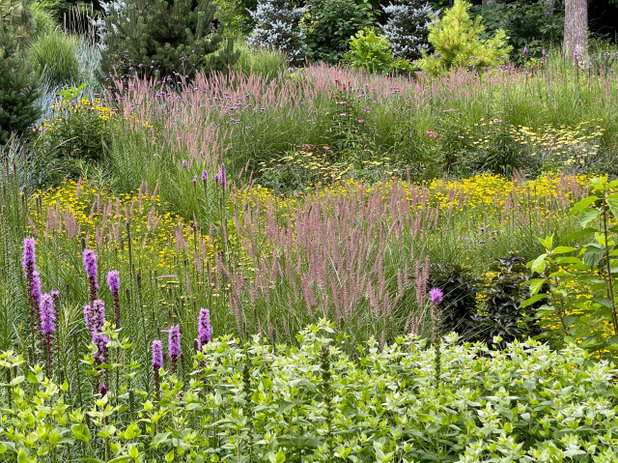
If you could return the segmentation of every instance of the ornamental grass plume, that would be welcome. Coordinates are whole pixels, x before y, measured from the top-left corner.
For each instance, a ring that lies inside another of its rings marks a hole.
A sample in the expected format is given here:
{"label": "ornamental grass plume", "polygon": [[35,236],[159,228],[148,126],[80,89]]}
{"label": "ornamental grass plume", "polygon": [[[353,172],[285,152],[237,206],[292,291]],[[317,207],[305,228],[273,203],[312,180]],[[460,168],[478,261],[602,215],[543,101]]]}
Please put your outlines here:
{"label": "ornamental grass plume", "polygon": [[53,368],[53,337],[56,330],[55,325],[56,317],[54,311],[54,302],[53,297],[49,294],[44,294],[41,298],[39,312],[41,334],[44,342],[46,357],[47,373],[48,377],[51,377]]}
{"label": "ornamental grass plume", "polygon": [[153,340],[152,343],[152,364],[151,364],[154,376],[155,396],[158,401],[160,398],[160,375],[159,371],[163,366],[163,353],[162,342],[159,340]]}
{"label": "ornamental grass plume", "polygon": [[91,304],[97,298],[99,287],[97,281],[97,260],[96,255],[94,251],[90,249],[85,249],[83,253],[83,261],[86,273],[88,277],[89,282],[90,298]]}
{"label": "ornamental grass plume", "polygon": [[172,366],[172,370],[174,373],[177,372],[178,360],[182,356],[181,339],[180,330],[179,325],[175,325],[170,328],[169,332],[168,349],[168,354],[170,358]]}
{"label": "ornamental grass plume", "polygon": [[119,292],[120,286],[119,271],[114,270],[107,273],[107,284],[112,294],[112,297],[114,309],[114,322],[117,328],[121,328],[121,320],[120,299]]}
{"label": "ornamental grass plume", "polygon": [[201,308],[198,318],[198,350],[201,351],[204,345],[211,341],[212,333],[212,329],[210,319],[210,315],[209,310],[205,308]]}

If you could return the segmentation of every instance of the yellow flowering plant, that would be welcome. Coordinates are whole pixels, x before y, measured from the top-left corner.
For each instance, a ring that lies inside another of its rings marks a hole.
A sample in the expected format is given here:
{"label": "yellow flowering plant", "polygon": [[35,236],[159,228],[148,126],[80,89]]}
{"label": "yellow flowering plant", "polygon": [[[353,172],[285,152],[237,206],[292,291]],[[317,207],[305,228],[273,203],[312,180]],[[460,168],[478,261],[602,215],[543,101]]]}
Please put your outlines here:
{"label": "yellow flowering plant", "polygon": [[59,92],[61,99],[59,103],[52,105],[52,116],[34,129],[38,136],[35,143],[39,146],[37,151],[55,153],[56,157],[66,161],[75,160],[81,160],[89,162],[98,161],[103,158],[106,149],[110,142],[110,125],[116,117],[117,112],[102,103],[100,98],[89,99],[81,96],[85,83],[79,87],[69,89]]}

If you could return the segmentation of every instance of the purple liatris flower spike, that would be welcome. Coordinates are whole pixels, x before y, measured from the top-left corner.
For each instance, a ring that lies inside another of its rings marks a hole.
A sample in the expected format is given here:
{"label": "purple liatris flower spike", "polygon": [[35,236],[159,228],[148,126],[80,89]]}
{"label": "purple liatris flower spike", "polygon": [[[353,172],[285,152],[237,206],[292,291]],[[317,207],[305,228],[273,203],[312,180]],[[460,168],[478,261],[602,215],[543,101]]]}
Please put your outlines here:
{"label": "purple liatris flower spike", "polygon": [[175,325],[170,328],[169,333],[169,340],[168,353],[172,363],[173,371],[176,371],[177,367],[177,362],[182,353],[180,338],[180,330],[179,325]]}
{"label": "purple liatris flower spike", "polygon": [[207,170],[203,170],[202,173],[201,178],[202,182],[206,182],[207,180]]}
{"label": "purple liatris flower spike", "polygon": [[225,165],[223,164],[221,164],[220,175],[220,182],[222,186],[225,186],[226,184],[226,174]]}
{"label": "purple liatris flower spike", "polygon": [[184,168],[187,168],[188,164],[187,160],[182,160],[182,164]]}
{"label": "purple liatris flower spike", "polygon": [[[35,270],[33,273],[31,284],[31,295],[33,303],[38,307],[39,307],[41,295],[41,285],[39,273]],[[37,319],[38,321],[38,314]]]}
{"label": "purple liatris flower spike", "polygon": [[212,331],[210,320],[210,315],[209,310],[205,308],[201,308],[198,319],[198,347],[201,352],[203,345],[211,341]]}
{"label": "purple liatris flower spike", "polygon": [[52,296],[49,294],[45,294],[41,297],[40,306],[40,310],[41,332],[44,337],[52,336],[55,331],[55,323],[56,317],[54,311],[54,302]]}
{"label": "purple liatris flower spike", "polygon": [[152,340],[152,369],[157,372],[163,365],[163,353],[162,342],[159,340]]}
{"label": "purple liatris flower spike", "polygon": [[435,305],[439,305],[442,302],[443,298],[443,293],[439,288],[435,288],[430,291],[429,296],[430,302]]}
{"label": "purple liatris flower spike", "polygon": [[43,339],[45,349],[46,357],[47,374],[51,378],[53,366],[53,336],[56,330],[55,325],[55,321],[54,302],[53,297],[49,294],[45,294],[41,296],[39,316],[40,322],[40,328]]}
{"label": "purple liatris flower spike", "polygon": [[26,278],[31,277],[35,269],[36,264],[35,249],[35,240],[32,238],[25,238],[23,246],[23,260],[22,262],[24,271],[26,275]]}
{"label": "purple liatris flower spike", "polygon": [[115,293],[119,293],[120,286],[119,273],[117,270],[114,270],[107,273],[107,284],[110,290],[113,294]]}
{"label": "purple liatris flower spike", "polygon": [[103,383],[102,382],[99,386],[99,393],[100,393],[102,397],[107,395],[106,394],[108,393],[108,389],[106,385]]}
{"label": "purple liatris flower spike", "polygon": [[102,334],[98,333],[93,336],[92,341],[95,345],[97,347],[97,351],[95,352],[93,357],[96,363],[100,364],[105,363],[106,359],[107,350],[107,346],[110,341],[108,337]]}
{"label": "purple liatris flower spike", "polygon": [[88,277],[90,290],[90,300],[93,301],[96,299],[98,292],[99,287],[97,281],[97,262],[96,255],[94,251],[90,249],[86,249],[83,253],[83,261],[86,273]]}
{"label": "purple liatris flower spike", "polygon": [[117,328],[120,328],[121,324],[120,298],[119,294],[120,284],[119,273],[116,269],[108,273],[107,278],[107,283],[111,293],[112,293],[112,297],[114,309],[114,322]]}
{"label": "purple liatris flower spike", "polygon": [[163,351],[162,344],[160,340],[153,340],[152,345],[152,367],[154,376],[155,392],[155,396],[158,401],[160,397],[160,378],[159,371],[163,364]]}
{"label": "purple liatris flower spike", "polygon": [[220,183],[220,177],[219,173],[215,173],[214,176],[215,182]]}
{"label": "purple liatris flower spike", "polygon": [[84,307],[84,317],[86,326],[88,330],[93,338],[102,331],[105,325],[105,306],[103,300],[96,300],[91,304],[89,304]]}

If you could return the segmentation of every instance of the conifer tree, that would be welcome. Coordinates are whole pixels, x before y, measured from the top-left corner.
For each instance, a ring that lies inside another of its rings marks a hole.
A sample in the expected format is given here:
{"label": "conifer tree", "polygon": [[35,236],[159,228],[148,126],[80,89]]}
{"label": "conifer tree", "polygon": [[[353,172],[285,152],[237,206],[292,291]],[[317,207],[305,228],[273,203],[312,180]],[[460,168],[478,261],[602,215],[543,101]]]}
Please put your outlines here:
{"label": "conifer tree", "polygon": [[122,8],[110,8],[106,21],[106,46],[102,53],[102,70],[105,75],[110,76],[136,73],[141,76],[165,77],[176,73],[191,78],[200,68],[206,71],[217,70],[224,70],[237,59],[231,39],[223,43],[222,25],[217,22],[214,17],[216,7],[211,0],[126,0]]}
{"label": "conifer tree", "polygon": [[22,45],[27,37],[24,31],[28,23],[28,11],[25,5],[16,3],[9,9],[2,1],[0,13],[0,144],[6,143],[12,133],[20,134],[27,130],[40,116],[40,109],[36,103],[40,95],[39,87],[40,81],[38,75],[25,56]]}
{"label": "conifer tree", "polygon": [[250,13],[255,23],[255,27],[249,40],[250,45],[268,48],[274,48],[284,52],[292,63],[300,63],[305,59],[306,49],[304,32],[300,29],[299,24],[305,13],[307,8],[290,6],[285,0],[260,0],[257,5],[256,11]]}
{"label": "conifer tree", "polygon": [[394,56],[412,61],[421,57],[421,51],[429,51],[429,44],[427,39],[429,32],[428,26],[434,15],[434,11],[428,2],[421,0],[396,0],[383,8],[387,21],[383,27],[383,31],[391,43]]}

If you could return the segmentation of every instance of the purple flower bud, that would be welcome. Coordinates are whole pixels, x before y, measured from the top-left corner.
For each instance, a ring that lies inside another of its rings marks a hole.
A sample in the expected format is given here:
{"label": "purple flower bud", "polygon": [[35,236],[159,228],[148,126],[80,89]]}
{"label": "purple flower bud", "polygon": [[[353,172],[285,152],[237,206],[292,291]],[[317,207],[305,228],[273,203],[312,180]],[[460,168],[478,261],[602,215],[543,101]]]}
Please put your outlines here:
{"label": "purple flower bud", "polygon": [[431,303],[437,306],[441,303],[443,299],[443,295],[442,291],[438,288],[435,288],[430,291],[429,296]]}
{"label": "purple flower bud", "polygon": [[55,321],[56,319],[54,311],[54,304],[52,296],[49,294],[45,294],[41,297],[40,306],[40,312],[41,332],[44,337],[48,337],[52,335],[55,331]]}
{"label": "purple flower bud", "polygon": [[194,185],[197,183],[197,176],[194,176],[193,180],[192,181]]}
{"label": "purple flower bud", "polygon": [[163,353],[162,342],[159,340],[152,340],[152,369],[157,372],[163,365]]}
{"label": "purple flower bud", "polygon": [[100,393],[102,397],[107,395],[108,391],[108,390],[107,386],[103,383],[102,382],[99,386],[99,393]]}
{"label": "purple flower bud", "polygon": [[528,50],[527,46],[525,46],[523,52],[524,50],[524,54],[526,55],[528,54]]}
{"label": "purple flower bud", "polygon": [[201,352],[203,345],[211,341],[212,331],[210,320],[209,310],[205,308],[201,308],[198,319],[198,347]]}
{"label": "purple flower bud", "polygon": [[184,168],[187,168],[188,164],[187,160],[182,160],[182,164]]}
{"label": "purple flower bud", "polygon": [[542,53],[541,51],[542,57],[546,57],[547,55],[547,53],[545,49],[542,49]]}
{"label": "purple flower bud", "polygon": [[110,290],[113,294],[118,294],[120,288],[119,271],[115,270],[108,272],[107,277],[107,284]]}
{"label": "purple flower bud", "polygon": [[207,170],[204,169],[202,172],[201,178],[202,182],[206,182],[207,180]]}
{"label": "purple flower bud", "polygon": [[214,176],[215,182],[220,183],[220,175],[219,173],[215,173]]}

